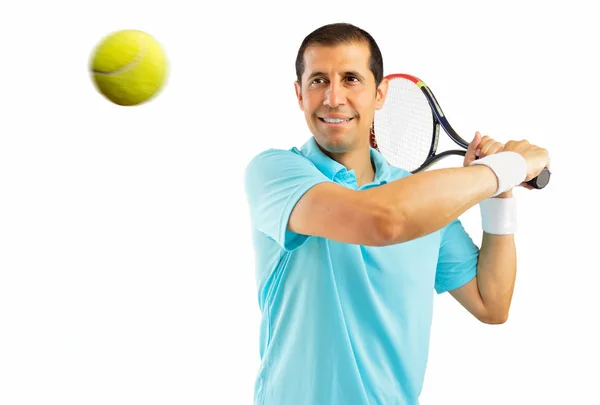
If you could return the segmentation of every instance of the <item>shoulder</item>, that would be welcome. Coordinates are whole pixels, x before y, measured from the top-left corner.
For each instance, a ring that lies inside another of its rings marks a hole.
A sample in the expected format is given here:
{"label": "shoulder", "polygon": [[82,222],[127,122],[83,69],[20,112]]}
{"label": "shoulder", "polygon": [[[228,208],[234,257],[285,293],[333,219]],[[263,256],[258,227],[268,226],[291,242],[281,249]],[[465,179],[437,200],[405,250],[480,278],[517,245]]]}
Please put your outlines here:
{"label": "shoulder", "polygon": [[264,150],[258,153],[251,158],[245,168],[246,175],[255,172],[259,172],[277,170],[282,170],[289,167],[300,168],[306,168],[314,166],[314,165],[308,158],[304,156],[301,150],[295,147],[288,149],[280,149],[272,148]]}
{"label": "shoulder", "polygon": [[293,148],[287,149],[269,148],[258,153],[251,157],[248,166],[260,161],[265,160],[290,157],[295,156],[300,156],[304,158],[300,150],[295,147],[291,147]]}

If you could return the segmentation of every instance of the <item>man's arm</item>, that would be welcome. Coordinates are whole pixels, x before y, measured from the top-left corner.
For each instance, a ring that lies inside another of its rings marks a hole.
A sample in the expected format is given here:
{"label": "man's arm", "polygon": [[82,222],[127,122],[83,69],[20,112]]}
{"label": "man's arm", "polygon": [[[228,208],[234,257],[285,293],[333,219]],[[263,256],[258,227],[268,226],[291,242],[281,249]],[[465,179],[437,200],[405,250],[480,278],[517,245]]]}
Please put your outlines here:
{"label": "man's arm", "polygon": [[[495,235],[484,232],[477,265],[477,276],[472,280],[461,287],[450,291],[451,295],[474,316],[482,322],[492,324],[504,323],[508,318],[515,283],[517,263],[515,242],[513,234],[501,235]],[[465,157],[464,165],[467,166],[475,160],[476,156],[486,156],[508,150],[522,153],[525,152],[534,157],[529,163],[536,163],[537,168],[533,170],[528,170],[528,179],[532,178],[539,173],[539,168],[549,165],[549,157],[547,151],[530,144],[525,140],[517,142],[511,141],[504,145],[492,139],[477,132],[475,138],[470,144]],[[512,190],[500,194],[497,198],[513,198]],[[524,183],[525,188],[531,188]]]}
{"label": "man's arm", "polygon": [[[503,235],[495,235],[484,232],[477,267],[477,276],[465,285],[449,292],[461,305],[482,322],[490,324],[500,324],[507,321],[515,284],[517,263],[515,242],[513,234]],[[512,190],[499,197],[512,197]]]}
{"label": "man's arm", "polygon": [[492,170],[484,166],[457,167],[422,172],[367,190],[354,191],[333,183],[323,183],[314,186],[303,195],[293,209],[288,224],[288,229],[299,234],[314,235],[346,243],[375,246],[384,246],[403,242],[421,237],[444,227],[473,206],[494,194],[498,186],[497,178]]}

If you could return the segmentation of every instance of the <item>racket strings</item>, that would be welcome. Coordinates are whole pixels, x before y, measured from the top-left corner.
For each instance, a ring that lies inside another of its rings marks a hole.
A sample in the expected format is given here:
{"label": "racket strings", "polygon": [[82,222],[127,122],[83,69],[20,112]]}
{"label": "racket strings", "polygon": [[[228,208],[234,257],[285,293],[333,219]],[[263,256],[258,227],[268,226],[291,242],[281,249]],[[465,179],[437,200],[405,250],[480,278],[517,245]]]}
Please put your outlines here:
{"label": "racket strings", "polygon": [[389,164],[412,172],[418,168],[429,156],[434,136],[434,121],[429,103],[419,87],[411,81],[402,78],[390,79],[386,100],[382,109],[376,111],[373,128],[378,148]]}

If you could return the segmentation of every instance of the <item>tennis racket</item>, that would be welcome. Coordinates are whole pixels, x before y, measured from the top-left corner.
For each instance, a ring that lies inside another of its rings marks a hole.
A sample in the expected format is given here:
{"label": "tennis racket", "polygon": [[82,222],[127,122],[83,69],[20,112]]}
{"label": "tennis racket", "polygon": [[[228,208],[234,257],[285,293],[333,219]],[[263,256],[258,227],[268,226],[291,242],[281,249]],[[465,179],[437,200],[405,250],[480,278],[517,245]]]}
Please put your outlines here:
{"label": "tennis racket", "polygon": [[[465,156],[469,143],[457,134],[451,126],[430,89],[423,81],[409,74],[392,74],[385,77],[390,81],[385,103],[380,110],[376,110],[371,135],[371,146],[379,151],[390,164],[414,173],[424,170],[447,156],[456,155]],[[461,149],[449,150],[438,153],[438,146],[440,126]],[[532,188],[541,189],[548,184],[550,177],[550,171],[546,167],[537,177],[527,182]]]}

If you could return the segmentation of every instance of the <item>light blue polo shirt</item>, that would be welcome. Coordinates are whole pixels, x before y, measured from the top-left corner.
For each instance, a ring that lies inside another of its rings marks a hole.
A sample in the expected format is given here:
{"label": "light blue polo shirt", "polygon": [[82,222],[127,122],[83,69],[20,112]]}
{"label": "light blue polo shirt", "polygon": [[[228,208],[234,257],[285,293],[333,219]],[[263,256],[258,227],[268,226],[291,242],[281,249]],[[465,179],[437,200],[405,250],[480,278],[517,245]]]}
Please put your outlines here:
{"label": "light blue polo shirt", "polygon": [[[443,229],[412,241],[384,247],[373,247],[341,243],[315,236],[300,235],[287,230],[288,219],[294,206],[304,193],[318,183],[333,182],[358,190],[354,172],[324,155],[312,137],[299,149],[282,150],[270,149],[255,156],[246,168],[246,191],[250,210],[255,259],[259,306],[262,314],[260,329],[260,350],[261,364],[255,384],[254,405],[416,405],[422,387],[428,356],[434,292],[440,293],[462,286],[476,275],[478,249],[457,219]],[[380,153],[371,148],[371,157],[377,171],[374,181],[359,188],[376,187],[410,175],[407,171],[388,165]]]}

